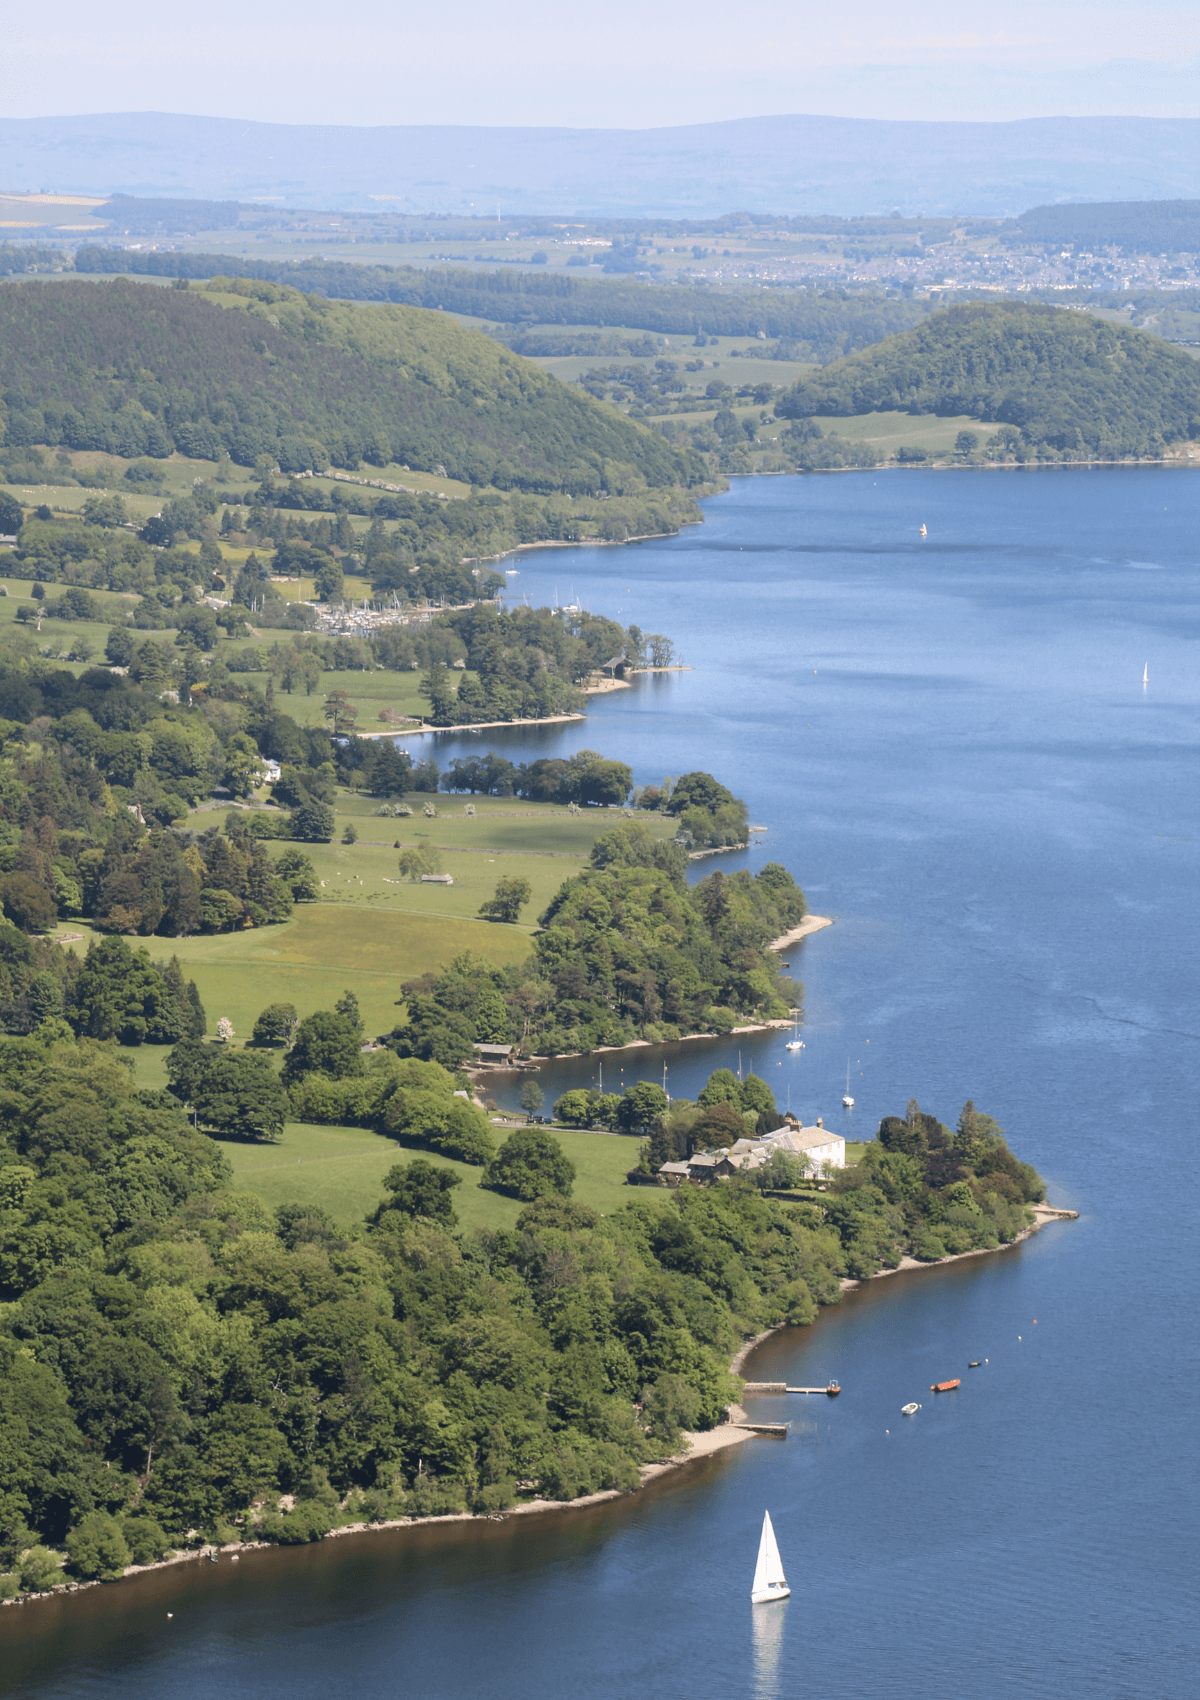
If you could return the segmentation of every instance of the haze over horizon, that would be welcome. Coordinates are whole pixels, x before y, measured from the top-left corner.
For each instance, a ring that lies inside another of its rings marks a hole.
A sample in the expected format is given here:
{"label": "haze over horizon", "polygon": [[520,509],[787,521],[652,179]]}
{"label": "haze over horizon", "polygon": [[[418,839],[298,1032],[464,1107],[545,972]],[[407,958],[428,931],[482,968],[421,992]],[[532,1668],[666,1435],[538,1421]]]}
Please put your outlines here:
{"label": "haze over horizon", "polygon": [[310,0],[256,7],[250,15],[232,0],[213,0],[200,26],[189,14],[166,14],[147,0],[120,0],[100,13],[82,0],[66,0],[51,13],[13,15],[7,29],[4,110],[9,118],[160,111],[281,123],[638,129],[814,112],[841,118],[994,122],[1051,116],[1200,117],[1200,13],[1184,0],[1146,0],[1134,9],[1115,0],[1064,0],[1050,9],[1034,0],[1013,0],[1001,16],[965,24],[961,5],[935,0],[904,24],[885,0],[861,0],[850,17],[808,0],[769,0],[738,21],[712,0],[652,0],[651,5],[612,0],[600,30],[589,17],[528,0],[517,17],[471,0],[457,10],[450,38],[443,15],[415,5],[368,0],[353,13],[353,27],[331,28],[329,11]]}

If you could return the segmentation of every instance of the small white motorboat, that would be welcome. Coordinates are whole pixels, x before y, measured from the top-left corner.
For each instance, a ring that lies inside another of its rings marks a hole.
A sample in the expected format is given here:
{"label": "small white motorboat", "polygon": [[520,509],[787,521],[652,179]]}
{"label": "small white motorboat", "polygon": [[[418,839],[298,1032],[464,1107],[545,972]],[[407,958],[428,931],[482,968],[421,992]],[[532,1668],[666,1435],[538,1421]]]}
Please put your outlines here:
{"label": "small white motorboat", "polygon": [[767,1603],[788,1598],[790,1595],[769,1513],[765,1512],[756,1567],[753,1580],[751,1599],[754,1604]]}
{"label": "small white motorboat", "polygon": [[913,1415],[922,1408],[917,1402],[909,1402],[901,1408],[902,1414],[909,1416]]}

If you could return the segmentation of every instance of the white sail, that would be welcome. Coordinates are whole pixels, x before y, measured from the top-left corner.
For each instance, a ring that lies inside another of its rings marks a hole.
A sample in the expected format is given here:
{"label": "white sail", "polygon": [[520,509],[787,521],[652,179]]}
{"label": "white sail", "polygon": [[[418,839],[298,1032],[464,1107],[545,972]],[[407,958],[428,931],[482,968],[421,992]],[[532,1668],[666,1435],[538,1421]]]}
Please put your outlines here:
{"label": "white sail", "polygon": [[784,1572],[769,1512],[765,1512],[756,1567],[752,1587],[752,1603],[763,1603],[789,1597],[790,1592]]}

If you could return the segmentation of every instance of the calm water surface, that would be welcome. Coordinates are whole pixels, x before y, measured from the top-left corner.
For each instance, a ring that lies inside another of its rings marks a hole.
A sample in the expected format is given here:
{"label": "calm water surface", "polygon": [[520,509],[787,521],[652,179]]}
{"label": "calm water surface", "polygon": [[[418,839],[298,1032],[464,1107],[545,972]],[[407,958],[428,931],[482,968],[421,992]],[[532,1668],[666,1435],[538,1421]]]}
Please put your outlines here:
{"label": "calm water surface", "polygon": [[[1197,933],[1200,478],[1142,470],[997,475],[909,473],[745,482],[708,505],[708,524],[664,544],[523,557],[511,595],[575,598],[676,638],[694,672],[649,679],[598,704],[587,727],[438,742],[441,762],[469,745],[526,759],[588,745],[630,761],[640,783],[705,766],[744,796],[766,842],[723,866],[784,860],[834,926],[792,952],[792,972],[806,983],[807,1050],[790,1057],[776,1034],[740,1046],[785,1103],[864,1136],[912,1095],[951,1122],[967,1095],[993,1114],[1081,1219],[992,1258],[873,1283],[809,1328],[775,1337],[754,1360],[755,1374],[844,1384],[841,1400],[761,1400],[762,1415],[792,1418],[788,1442],[755,1441],[620,1503],[515,1523],[378,1535],[181,1571],[0,1615],[0,1679],[8,1693],[91,1697],[392,1696],[810,1696],[1189,1696],[1196,1691],[1197,1103],[1200,1093]],[[605,1067],[606,1087],[644,1075],[691,1094],[713,1065],[736,1060],[737,1042],[628,1054]],[[751,1610],[749,1584],[763,1507],[770,1506],[794,1594],[786,1605]],[[548,1070],[550,1090],[594,1078],[590,1063]],[[929,1382],[962,1372],[961,1392],[934,1400]],[[847,1060],[857,1106],[841,1111]]]}

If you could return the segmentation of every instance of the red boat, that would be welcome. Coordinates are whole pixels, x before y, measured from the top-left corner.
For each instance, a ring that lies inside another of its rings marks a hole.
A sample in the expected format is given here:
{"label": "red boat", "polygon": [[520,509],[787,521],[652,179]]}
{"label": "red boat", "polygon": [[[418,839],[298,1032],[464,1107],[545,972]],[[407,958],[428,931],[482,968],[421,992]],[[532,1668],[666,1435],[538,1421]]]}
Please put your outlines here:
{"label": "red boat", "polygon": [[831,1380],[825,1391],[829,1397],[834,1397],[840,1395],[840,1384],[835,1380]]}
{"label": "red boat", "polygon": [[939,1393],[953,1390],[958,1388],[961,1384],[961,1378],[956,1378],[931,1385],[931,1391]]}

